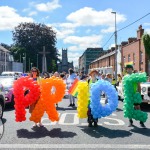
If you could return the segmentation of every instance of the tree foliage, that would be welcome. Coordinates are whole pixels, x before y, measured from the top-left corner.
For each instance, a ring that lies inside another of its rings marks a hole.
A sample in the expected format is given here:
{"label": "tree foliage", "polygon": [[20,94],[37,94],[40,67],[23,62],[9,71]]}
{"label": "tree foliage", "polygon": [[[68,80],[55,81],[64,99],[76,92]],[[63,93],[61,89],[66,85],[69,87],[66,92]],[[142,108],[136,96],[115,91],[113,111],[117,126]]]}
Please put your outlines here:
{"label": "tree foliage", "polygon": [[32,61],[33,65],[33,66],[37,66],[37,56],[39,61],[38,66],[39,69],[42,70],[42,55],[38,53],[42,51],[43,51],[43,46],[45,46],[45,51],[50,53],[46,55],[47,65],[48,71],[52,71],[52,67],[54,62],[51,60],[55,60],[56,63],[58,59],[58,52],[55,46],[56,42],[56,34],[52,29],[52,27],[49,27],[44,24],[28,23],[22,23],[18,25],[12,33],[13,33],[13,39],[14,43],[12,49],[11,47],[12,52],[14,55],[15,59],[17,59],[18,60],[20,55],[23,56],[26,52],[26,67],[28,71],[29,69],[29,58],[30,60],[30,64]]}
{"label": "tree foliage", "polygon": [[145,51],[148,56],[149,60],[150,58],[150,35],[148,34],[144,34],[142,38],[143,39],[143,43],[145,48]]}

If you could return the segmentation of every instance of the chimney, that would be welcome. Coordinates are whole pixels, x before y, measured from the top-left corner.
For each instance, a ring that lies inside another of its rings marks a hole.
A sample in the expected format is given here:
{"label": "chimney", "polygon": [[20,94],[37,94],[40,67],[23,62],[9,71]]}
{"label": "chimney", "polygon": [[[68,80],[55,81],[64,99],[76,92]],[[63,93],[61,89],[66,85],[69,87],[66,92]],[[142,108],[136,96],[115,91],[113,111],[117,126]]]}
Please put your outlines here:
{"label": "chimney", "polygon": [[127,41],[123,41],[122,43],[121,41],[121,46],[124,46],[128,44],[128,42]]}
{"label": "chimney", "polygon": [[141,38],[144,33],[144,29],[142,29],[142,25],[140,25],[137,31],[137,39],[141,39]]}
{"label": "chimney", "polygon": [[133,42],[137,40],[136,38],[128,38],[128,44]]}

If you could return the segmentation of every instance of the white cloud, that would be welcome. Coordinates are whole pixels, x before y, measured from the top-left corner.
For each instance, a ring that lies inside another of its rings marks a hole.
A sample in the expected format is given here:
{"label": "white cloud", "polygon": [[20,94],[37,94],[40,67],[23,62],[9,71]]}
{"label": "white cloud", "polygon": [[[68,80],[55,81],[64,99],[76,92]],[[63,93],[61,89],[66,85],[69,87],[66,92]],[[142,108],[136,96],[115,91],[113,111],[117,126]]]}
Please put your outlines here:
{"label": "white cloud", "polygon": [[73,28],[69,28],[68,26],[68,29],[65,25],[64,27],[63,24],[56,23],[54,24],[47,24],[47,26],[51,26],[56,33],[57,40],[58,39],[64,39],[66,37],[75,33],[75,29]]}
{"label": "white cloud", "polygon": [[20,23],[23,22],[33,22],[33,19],[29,17],[23,17],[16,13],[17,12],[14,8],[7,6],[1,6],[0,9],[0,21],[1,19],[0,24],[0,30],[11,30]]}
{"label": "white cloud", "polygon": [[115,44],[111,44],[109,47],[110,50],[112,47],[115,47]]}
{"label": "white cloud", "polygon": [[38,11],[42,11],[46,12],[54,10],[61,7],[60,3],[59,5],[59,0],[54,0],[51,2],[44,3],[36,4],[35,6]]}
{"label": "white cloud", "polygon": [[146,26],[150,26],[150,23],[145,23],[142,25]]}
{"label": "white cloud", "polygon": [[65,28],[74,28],[78,26],[77,24],[73,23],[60,23],[59,26]]}
{"label": "white cloud", "polygon": [[29,16],[32,16],[37,15],[37,12],[35,11],[33,11],[29,13]]}
{"label": "white cloud", "polygon": [[148,29],[145,29],[145,33],[146,33],[150,34],[150,28],[146,28]]}
{"label": "white cloud", "polygon": [[80,50],[78,46],[70,46],[67,48],[71,51],[79,51]]}
{"label": "white cloud", "polygon": [[79,48],[79,50],[84,50],[89,47],[99,47],[101,44],[102,36],[100,35],[92,35],[90,36],[82,36],[84,37],[76,36],[69,36],[64,39],[64,43],[69,44],[77,45]]}
{"label": "white cloud", "polygon": [[73,60],[74,66],[78,66],[78,60],[81,55],[80,53],[68,52],[68,61],[71,62],[72,62]]}
{"label": "white cloud", "polygon": [[[112,26],[110,25],[114,24],[114,18],[115,20],[114,14],[110,13],[114,10],[110,9],[107,9],[103,11],[97,11],[92,8],[88,7],[83,7],[85,8],[82,8],[74,12],[69,15],[68,15],[66,19],[69,21],[73,22],[79,26],[94,26],[103,25]],[[118,13],[116,14],[117,22],[118,23],[123,22],[127,19],[126,18],[123,14]]]}
{"label": "white cloud", "polygon": [[103,29],[102,28],[101,33],[111,33],[115,31],[115,27],[109,26],[111,27],[108,27],[107,29]]}
{"label": "white cloud", "polygon": [[[60,29],[53,26],[52,25],[53,30],[57,33],[56,34],[57,39],[62,39],[68,36],[69,35],[73,34],[75,32],[74,29],[68,29],[60,28]],[[50,25],[49,24],[49,26],[50,26]]]}

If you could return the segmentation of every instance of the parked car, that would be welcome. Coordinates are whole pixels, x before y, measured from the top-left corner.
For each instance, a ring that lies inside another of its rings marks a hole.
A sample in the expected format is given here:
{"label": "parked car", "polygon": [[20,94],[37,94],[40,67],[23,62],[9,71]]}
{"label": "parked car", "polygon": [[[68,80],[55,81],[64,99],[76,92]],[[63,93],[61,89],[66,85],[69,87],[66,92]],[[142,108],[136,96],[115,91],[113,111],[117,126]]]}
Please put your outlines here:
{"label": "parked car", "polygon": [[[144,82],[146,83],[142,83],[140,84],[141,88],[141,95],[143,100],[142,101],[143,103],[147,103],[150,104],[150,82]],[[124,99],[123,90],[123,86],[121,81],[119,84],[119,86],[116,86],[118,93],[118,97],[121,101],[122,100]]]}
{"label": "parked car", "polygon": [[16,79],[22,76],[24,74],[21,72],[16,72],[4,71],[6,72],[2,72],[1,76],[6,76],[11,77],[11,76],[15,78]]}
{"label": "parked car", "polygon": [[13,88],[13,82],[14,82],[16,78],[13,76],[0,76],[0,85],[1,83],[4,89],[5,100],[5,104],[9,104],[13,106],[14,105],[14,101]]}
{"label": "parked car", "polygon": [[0,86],[0,118],[2,119],[5,106],[5,98],[3,90],[3,86],[1,84]]}
{"label": "parked car", "polygon": [[150,104],[150,82],[144,82],[146,83],[141,83],[141,93],[143,100],[143,102]]}

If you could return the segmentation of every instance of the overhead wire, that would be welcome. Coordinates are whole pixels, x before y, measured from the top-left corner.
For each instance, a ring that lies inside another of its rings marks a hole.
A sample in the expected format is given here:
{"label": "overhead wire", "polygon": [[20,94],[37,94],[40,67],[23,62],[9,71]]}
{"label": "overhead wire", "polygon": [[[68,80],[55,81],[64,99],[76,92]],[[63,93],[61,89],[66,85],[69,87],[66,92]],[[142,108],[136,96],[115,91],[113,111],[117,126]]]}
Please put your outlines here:
{"label": "overhead wire", "polygon": [[[135,21],[124,27],[116,31],[118,34],[118,32],[123,30],[137,22],[142,19],[149,15],[150,15],[150,13],[147,13],[147,14],[143,16]],[[104,48],[111,39],[115,33],[115,31],[105,43],[102,47]]]}

